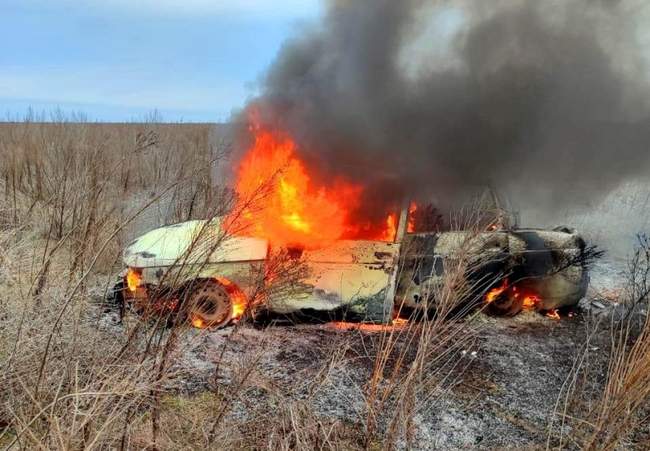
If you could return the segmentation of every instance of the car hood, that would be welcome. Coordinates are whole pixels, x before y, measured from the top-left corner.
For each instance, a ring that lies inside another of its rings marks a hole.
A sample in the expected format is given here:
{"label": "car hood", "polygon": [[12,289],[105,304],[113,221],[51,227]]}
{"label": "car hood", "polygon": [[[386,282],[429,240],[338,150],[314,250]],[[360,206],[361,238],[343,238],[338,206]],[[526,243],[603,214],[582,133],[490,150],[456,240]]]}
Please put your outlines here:
{"label": "car hood", "polygon": [[265,260],[267,254],[268,244],[265,240],[246,237],[225,237],[221,230],[217,218],[210,221],[196,220],[175,224],[155,229],[137,238],[128,245],[123,254],[123,261],[126,266],[142,268],[146,267],[167,266],[176,264],[217,263],[243,261]]}

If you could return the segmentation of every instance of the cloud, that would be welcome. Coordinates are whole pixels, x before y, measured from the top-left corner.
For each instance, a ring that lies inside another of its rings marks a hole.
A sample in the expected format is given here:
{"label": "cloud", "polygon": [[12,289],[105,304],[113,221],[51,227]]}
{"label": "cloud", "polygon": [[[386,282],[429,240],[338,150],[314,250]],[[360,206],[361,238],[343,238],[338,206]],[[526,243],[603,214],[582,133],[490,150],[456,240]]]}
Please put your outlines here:
{"label": "cloud", "polygon": [[242,82],[226,79],[207,82],[197,79],[195,83],[177,83],[173,80],[152,80],[148,73],[135,71],[129,67],[113,67],[87,66],[85,67],[43,68],[37,72],[30,68],[6,67],[0,75],[0,110],[3,103],[8,105],[33,100],[38,103],[45,103],[57,105],[74,104],[86,104],[111,105],[135,109],[149,109],[200,111],[213,111],[221,115],[227,114],[229,109],[243,103],[249,93]]}

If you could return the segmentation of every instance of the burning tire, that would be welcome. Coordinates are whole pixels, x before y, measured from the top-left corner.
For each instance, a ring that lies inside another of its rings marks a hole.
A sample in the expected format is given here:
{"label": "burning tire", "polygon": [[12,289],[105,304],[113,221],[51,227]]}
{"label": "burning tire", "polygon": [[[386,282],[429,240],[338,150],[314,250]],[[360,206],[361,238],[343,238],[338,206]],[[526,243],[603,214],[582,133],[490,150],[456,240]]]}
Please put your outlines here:
{"label": "burning tire", "polygon": [[494,315],[503,316],[514,316],[521,312],[524,306],[524,299],[522,296],[518,296],[512,287],[507,287],[503,290],[497,288],[490,291],[495,293],[493,299],[489,299],[490,293],[488,293],[488,299],[487,312]]}
{"label": "burning tire", "polygon": [[231,320],[233,316],[233,300],[227,288],[218,282],[210,280],[196,282],[190,285],[185,302],[185,310],[188,322],[193,326],[197,328],[218,328],[227,325]]}

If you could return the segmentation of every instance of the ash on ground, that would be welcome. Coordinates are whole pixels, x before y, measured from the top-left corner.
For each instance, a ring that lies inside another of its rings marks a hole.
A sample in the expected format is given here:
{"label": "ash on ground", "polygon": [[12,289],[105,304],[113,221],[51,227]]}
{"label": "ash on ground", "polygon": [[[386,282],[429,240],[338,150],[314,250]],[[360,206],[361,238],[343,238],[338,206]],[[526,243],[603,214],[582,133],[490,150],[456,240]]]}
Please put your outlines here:
{"label": "ash on ground", "polygon": [[[415,438],[411,446],[451,448],[466,447],[522,446],[545,441],[551,413],[562,394],[561,389],[572,370],[574,360],[582,353],[588,330],[580,317],[556,321],[530,314],[511,319],[483,317],[480,324],[469,326],[481,328],[473,348],[457,352],[455,359],[468,361],[461,377],[456,379],[448,394],[418,413],[415,423]],[[205,390],[222,390],[239,383],[237,377],[247,365],[254,364],[254,369],[247,382],[247,396],[237,400],[232,411],[238,422],[250,420],[246,403],[258,404],[269,396],[291,401],[307,400],[316,415],[329,421],[364,425],[366,420],[364,388],[371,374],[374,361],[369,347],[375,346],[381,332],[366,332],[334,329],[325,325],[274,326],[261,331],[248,326],[212,333],[201,332],[200,344],[183,358],[185,374],[192,375],[184,387],[190,392]],[[604,378],[606,367],[607,343],[591,342],[591,364],[598,368],[598,378]],[[339,355],[331,354],[338,348]]]}
{"label": "ash on ground", "polygon": [[[609,336],[605,332],[586,339],[593,329],[584,315],[554,320],[529,311],[513,318],[498,318],[481,315],[465,326],[477,332],[470,348],[452,350],[462,374],[455,374],[451,383],[446,385],[446,393],[420,408],[415,416],[409,449],[497,447],[513,446],[520,447],[545,443],[552,414],[563,401],[563,386],[574,370],[574,362],[588,353],[590,385],[580,389],[596,392],[604,381],[609,347]],[[266,327],[262,330],[244,324],[237,327],[214,332],[196,331],[192,340],[195,344],[179,363],[189,377],[183,386],[188,395],[205,390],[223,390],[240,383],[238,377],[247,365],[252,365],[253,371],[247,382],[246,396],[235,400],[232,413],[238,423],[246,423],[261,405],[278,396],[285,402],[306,401],[316,416],[326,421],[365,425],[367,418],[364,390],[372,373],[374,361],[373,353],[384,332],[334,328],[327,324]],[[247,404],[256,406],[250,412]]]}

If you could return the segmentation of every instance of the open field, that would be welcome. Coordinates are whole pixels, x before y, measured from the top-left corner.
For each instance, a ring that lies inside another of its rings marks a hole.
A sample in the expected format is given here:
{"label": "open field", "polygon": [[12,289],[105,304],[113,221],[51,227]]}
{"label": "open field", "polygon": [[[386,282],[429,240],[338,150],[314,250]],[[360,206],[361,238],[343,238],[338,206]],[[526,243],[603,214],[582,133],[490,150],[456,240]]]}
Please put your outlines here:
{"label": "open field", "polygon": [[[494,448],[647,449],[650,444],[650,324],[647,312],[650,252],[642,240],[632,266],[608,263],[595,269],[591,291],[572,316],[557,321],[531,312],[512,318],[494,318],[477,311],[465,317],[439,317],[387,326],[332,324],[291,324],[281,321],[244,321],[220,331],[203,331],[128,314],[122,322],[104,298],[121,268],[120,251],[136,235],[156,226],[217,215],[225,210],[229,196],[225,184],[232,138],[226,126],[184,124],[71,124],[63,121],[49,125],[33,122],[0,125],[0,446],[15,449],[452,449]],[[634,252],[634,231],[617,228],[616,238],[625,235],[619,256]],[[609,229],[598,213],[591,229],[589,235],[606,241]],[[637,195],[632,206],[611,206],[611,211],[643,209],[644,196]],[[628,223],[615,212],[620,224],[641,229],[647,224],[647,216]],[[457,296],[451,275],[446,290],[450,307]]]}

